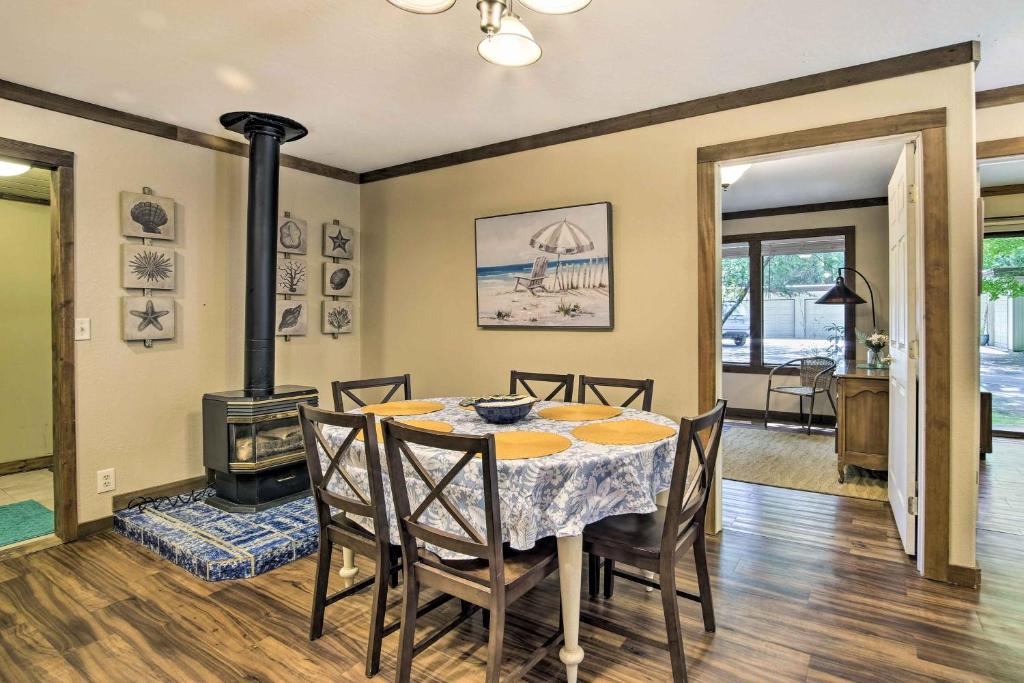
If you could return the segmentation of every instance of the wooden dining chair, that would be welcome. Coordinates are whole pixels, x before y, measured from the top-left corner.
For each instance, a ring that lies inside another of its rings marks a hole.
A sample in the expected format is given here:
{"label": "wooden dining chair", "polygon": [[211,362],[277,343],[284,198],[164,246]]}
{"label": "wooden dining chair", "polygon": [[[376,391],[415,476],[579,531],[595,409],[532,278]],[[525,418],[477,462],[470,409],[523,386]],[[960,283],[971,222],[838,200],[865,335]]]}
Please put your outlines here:
{"label": "wooden dining chair", "polygon": [[[532,397],[540,398],[528,382],[538,382],[551,383],[555,385],[551,392],[543,400],[547,401],[554,400],[561,400],[569,403],[572,399],[574,380],[574,374],[551,374],[527,372],[512,370],[510,374],[510,395],[518,392],[520,383]],[[560,392],[564,396],[560,399],[556,398]]]}
{"label": "wooden dining chair", "polygon": [[579,380],[578,403],[586,403],[586,392],[588,387],[603,405],[611,405],[608,399],[601,393],[600,388],[621,388],[636,390],[619,406],[628,407],[639,398],[642,398],[641,410],[651,411],[653,396],[654,379],[637,380],[580,375]]}
{"label": "wooden dining chair", "polygon": [[332,381],[331,386],[334,399],[334,407],[336,411],[343,412],[343,396],[347,396],[357,407],[363,407],[368,404],[353,392],[359,390],[385,387],[390,389],[379,403],[388,403],[395,395],[402,388],[404,400],[412,400],[410,373],[397,376],[359,380],[339,381]]}
{"label": "wooden dining chair", "polygon": [[[705,631],[714,632],[716,627],[712,599],[705,541],[705,516],[713,481],[727,402],[720,399],[713,409],[700,416],[681,420],[667,506],[646,514],[630,514],[607,517],[586,527],[584,531],[584,549],[589,553],[650,572],[658,572],[659,581],[612,568],[605,576],[606,597],[611,597],[614,577],[621,577],[661,591],[674,681],[687,681],[682,629],[676,600],[677,595],[701,603]],[[679,554],[693,547],[699,595],[677,590],[675,570]],[[697,461],[694,473],[689,475],[692,454],[696,454]],[[595,586],[591,583],[591,596],[595,595]]]}
{"label": "wooden dining chair", "polygon": [[[312,490],[319,524],[320,538],[309,635],[310,640],[317,640],[322,634],[326,606],[372,587],[373,591],[365,671],[367,678],[378,672],[383,637],[399,629],[398,620],[385,626],[384,620],[389,586],[396,586],[401,564],[401,548],[390,542],[374,415],[339,414],[300,403],[298,408]],[[332,553],[336,544],[376,559],[376,574],[331,595],[327,595]],[[369,485],[366,490],[360,489],[343,460],[358,434],[363,434],[366,473]],[[351,429],[349,433],[337,448],[332,448],[322,430],[322,424]],[[373,529],[368,529],[349,519],[348,514],[372,519]],[[432,610],[448,599],[432,601],[424,606],[422,613]],[[321,465],[320,447],[330,463],[325,471]],[[337,479],[337,485],[332,491],[327,487]],[[338,510],[333,516],[330,508]]]}
{"label": "wooden dining chair", "polygon": [[[488,629],[488,657],[485,680],[489,683],[499,682],[507,606],[525,594],[558,568],[556,545],[553,538],[543,539],[527,551],[514,551],[503,544],[494,437],[447,434],[415,428],[386,418],[382,423],[388,467],[398,521],[405,572],[399,657],[396,681],[404,683],[410,680],[412,660],[422,649],[481,608],[486,610]],[[463,611],[456,619],[425,638],[423,644],[413,645],[416,623],[416,611],[420,589],[427,587],[461,598]],[[470,513],[459,508],[446,491],[469,463],[481,466],[484,500],[484,531],[470,521]],[[451,468],[436,480],[414,451],[413,445],[452,452]],[[548,652],[562,642],[561,619],[558,631],[539,648],[509,677],[518,679]],[[410,467],[430,492],[413,509],[406,474]],[[454,521],[448,530],[423,519],[425,511],[436,504]],[[425,544],[465,556],[470,559],[446,560],[417,544]]]}

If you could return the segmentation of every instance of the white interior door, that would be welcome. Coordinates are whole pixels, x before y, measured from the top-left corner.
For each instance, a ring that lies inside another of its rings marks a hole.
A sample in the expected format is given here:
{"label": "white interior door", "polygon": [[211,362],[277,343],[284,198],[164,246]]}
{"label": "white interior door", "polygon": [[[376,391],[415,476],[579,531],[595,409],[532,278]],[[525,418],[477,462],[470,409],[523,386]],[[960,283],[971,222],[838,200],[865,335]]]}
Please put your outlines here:
{"label": "white interior door", "polygon": [[916,220],[915,143],[908,143],[903,150],[888,186],[889,236],[889,322],[890,350],[888,492],[893,514],[906,552],[913,555],[916,551],[917,441],[917,360],[918,356],[916,282]]}

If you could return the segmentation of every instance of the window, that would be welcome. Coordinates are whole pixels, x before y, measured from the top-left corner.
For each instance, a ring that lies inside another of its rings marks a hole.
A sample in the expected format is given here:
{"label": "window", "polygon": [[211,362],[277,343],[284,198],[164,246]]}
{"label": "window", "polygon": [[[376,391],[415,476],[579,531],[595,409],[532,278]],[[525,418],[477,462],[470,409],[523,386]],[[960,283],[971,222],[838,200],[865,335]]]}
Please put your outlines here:
{"label": "window", "polygon": [[833,284],[841,266],[853,265],[853,227],[815,230],[780,232],[724,237],[722,251],[722,358],[726,370],[762,372],[791,360],[803,357],[821,355],[840,360],[854,357],[853,311],[851,306],[824,305],[815,303]]}

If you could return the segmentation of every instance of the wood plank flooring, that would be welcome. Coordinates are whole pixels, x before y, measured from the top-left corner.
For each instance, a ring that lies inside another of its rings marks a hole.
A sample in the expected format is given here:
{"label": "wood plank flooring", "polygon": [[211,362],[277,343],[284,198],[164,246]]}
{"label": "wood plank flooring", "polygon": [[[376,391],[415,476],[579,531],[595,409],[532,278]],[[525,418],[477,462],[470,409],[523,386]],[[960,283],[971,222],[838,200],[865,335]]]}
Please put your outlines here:
{"label": "wood plank flooring", "polygon": [[[724,532],[708,544],[719,632],[705,634],[697,605],[680,600],[692,681],[829,681],[1022,680],[1024,662],[1024,444],[999,439],[995,452],[982,466],[982,498],[977,547],[984,574],[979,592],[920,579],[903,554],[886,504],[730,482],[724,487]],[[81,541],[0,563],[0,681],[231,681],[362,680],[369,596],[363,595],[328,607],[324,638],[311,644],[306,637],[314,565],[311,557],[251,580],[210,584],[199,580],[110,531]],[[667,681],[671,676],[658,595],[621,580],[612,601],[583,599],[581,681]],[[413,680],[452,683],[482,680],[487,637],[478,618],[445,637],[415,660]],[[559,585],[554,577],[512,608],[506,639],[505,671],[511,671],[556,626]],[[551,656],[531,672],[529,681],[564,681],[564,667]],[[396,637],[386,638],[380,680],[393,681]],[[695,590],[691,560],[686,558],[678,569],[682,589]],[[446,606],[421,621],[439,624],[455,606]],[[400,595],[392,592],[393,615]]]}

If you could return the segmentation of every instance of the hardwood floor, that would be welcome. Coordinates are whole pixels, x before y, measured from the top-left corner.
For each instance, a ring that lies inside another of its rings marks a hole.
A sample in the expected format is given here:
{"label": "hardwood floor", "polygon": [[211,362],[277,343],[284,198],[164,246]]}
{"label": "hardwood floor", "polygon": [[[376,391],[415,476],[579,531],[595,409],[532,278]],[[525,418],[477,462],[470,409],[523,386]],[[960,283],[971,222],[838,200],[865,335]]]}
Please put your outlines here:
{"label": "hardwood floor", "polygon": [[[708,544],[718,628],[714,635],[703,632],[699,606],[680,600],[691,680],[700,681],[826,681],[1021,680],[1024,659],[1024,444],[998,439],[995,452],[982,466],[982,499],[977,548],[984,575],[979,592],[920,579],[903,555],[886,503],[725,482],[724,532]],[[81,541],[0,563],[0,680],[123,681],[362,680],[369,593],[329,606],[323,638],[311,644],[306,637],[314,564],[310,557],[251,580],[211,584],[200,581],[110,531]],[[613,601],[583,599],[581,681],[665,681],[671,678],[659,596],[629,582],[618,582]],[[487,640],[479,619],[472,619],[414,660],[413,680],[453,683],[482,680]],[[511,671],[543,638],[557,621],[558,585],[554,577],[511,608],[504,671]],[[564,667],[552,656],[532,671],[528,681],[564,680]],[[393,681],[396,636],[386,638],[379,681]],[[679,578],[682,589],[694,591],[692,558],[680,562]],[[445,606],[421,621],[436,626],[458,607]],[[393,590],[391,616],[397,613],[398,592]]]}

